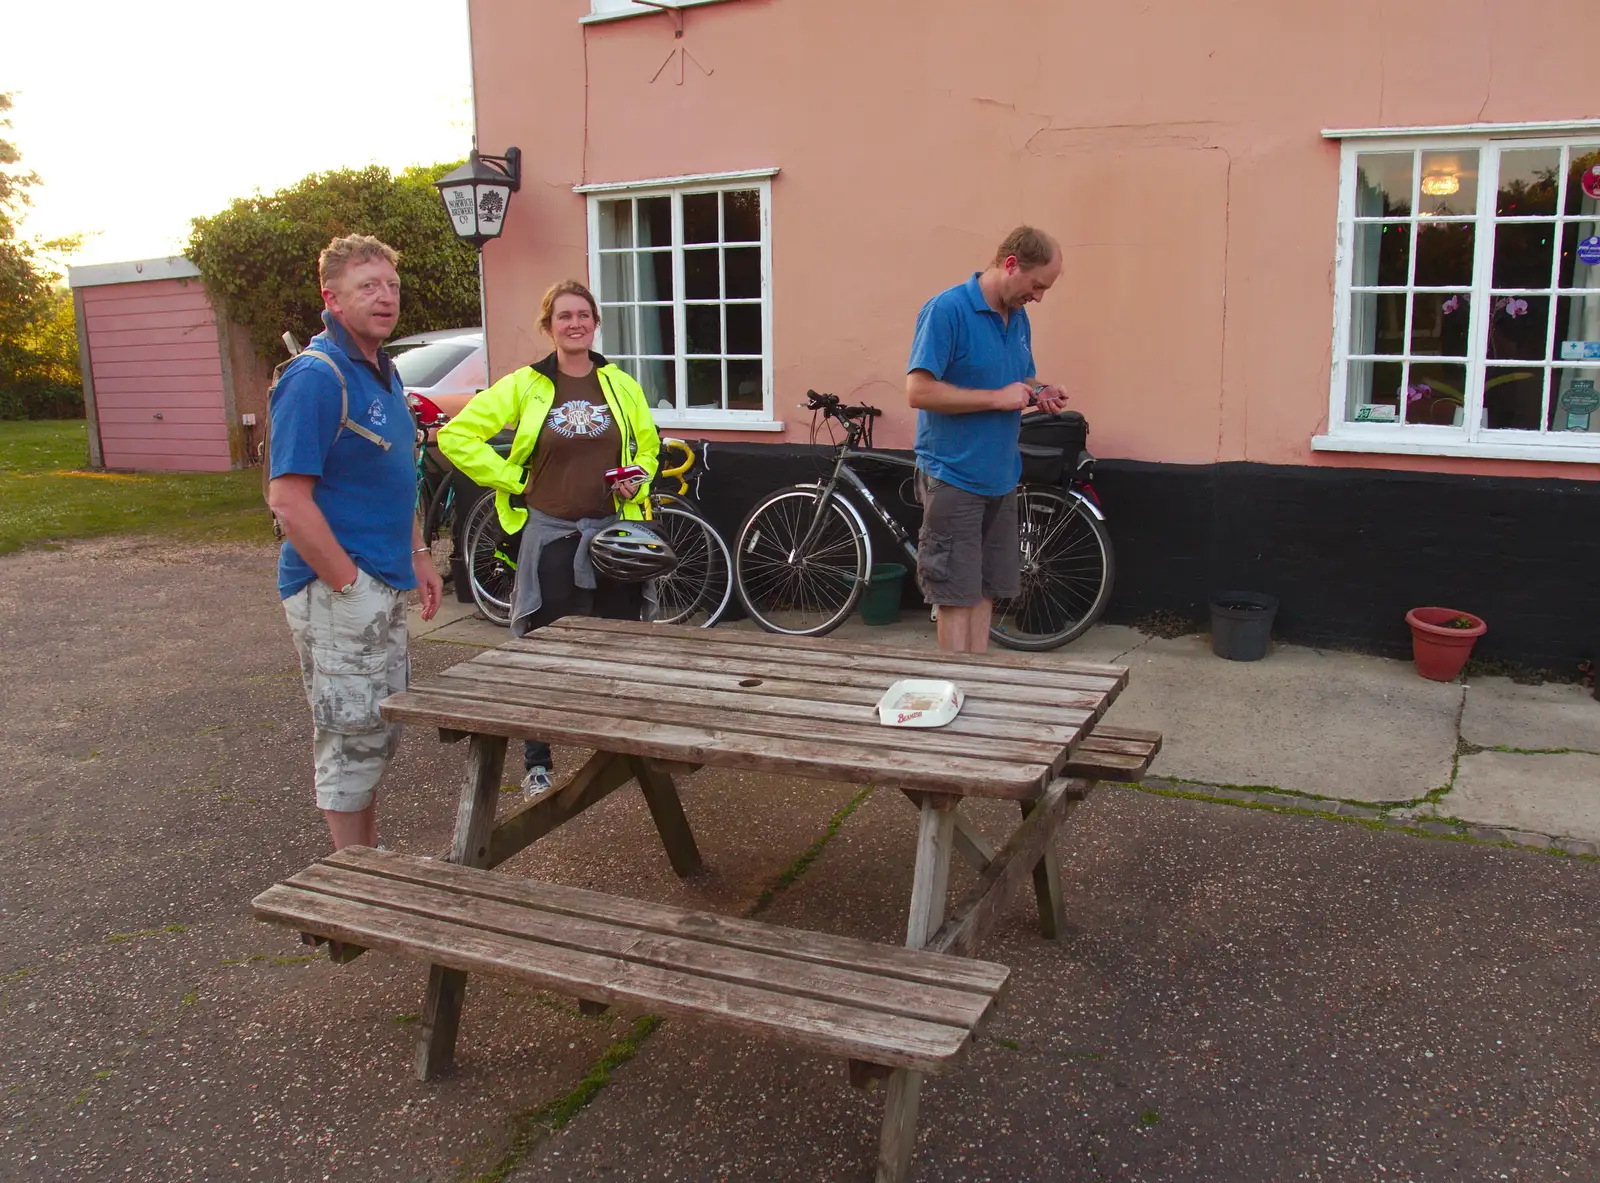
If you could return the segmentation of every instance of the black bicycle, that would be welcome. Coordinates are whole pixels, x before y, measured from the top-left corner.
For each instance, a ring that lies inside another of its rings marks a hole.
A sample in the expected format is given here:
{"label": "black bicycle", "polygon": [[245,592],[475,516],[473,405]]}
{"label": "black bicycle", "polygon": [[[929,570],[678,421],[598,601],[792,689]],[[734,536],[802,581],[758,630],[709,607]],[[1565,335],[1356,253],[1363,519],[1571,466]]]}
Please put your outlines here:
{"label": "black bicycle", "polygon": [[[842,425],[847,438],[836,447],[831,474],[824,480],[781,488],[759,501],[746,516],[735,541],[734,584],[739,600],[752,618],[768,632],[820,637],[846,621],[870,579],[873,568],[872,543],[861,504],[871,511],[915,567],[917,552],[912,533],[883,506],[851,464],[856,460],[914,470],[914,459],[872,450],[871,423],[882,411],[869,405],[845,405],[834,395],[809,391],[804,408]],[[1064,417],[1040,415],[1024,417],[1024,481],[1017,489],[1021,584],[1017,597],[995,602],[989,635],[1000,645],[1023,650],[1051,650],[1081,635],[1101,616],[1109,600],[1114,574],[1114,554],[1103,512],[1091,484],[1094,459],[1087,451],[1028,440],[1051,439],[1050,426]],[[906,491],[913,478],[909,473],[902,485],[902,501],[915,504]]]}

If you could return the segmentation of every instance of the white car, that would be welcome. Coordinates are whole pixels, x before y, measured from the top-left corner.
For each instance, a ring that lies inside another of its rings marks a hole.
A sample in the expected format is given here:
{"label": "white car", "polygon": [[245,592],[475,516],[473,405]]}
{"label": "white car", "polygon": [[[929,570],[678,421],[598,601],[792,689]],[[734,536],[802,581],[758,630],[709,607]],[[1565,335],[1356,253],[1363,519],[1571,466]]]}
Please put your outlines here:
{"label": "white car", "polygon": [[482,328],[461,328],[426,332],[388,342],[384,348],[393,360],[408,396],[425,398],[447,417],[454,418],[472,397],[487,386],[486,352]]}

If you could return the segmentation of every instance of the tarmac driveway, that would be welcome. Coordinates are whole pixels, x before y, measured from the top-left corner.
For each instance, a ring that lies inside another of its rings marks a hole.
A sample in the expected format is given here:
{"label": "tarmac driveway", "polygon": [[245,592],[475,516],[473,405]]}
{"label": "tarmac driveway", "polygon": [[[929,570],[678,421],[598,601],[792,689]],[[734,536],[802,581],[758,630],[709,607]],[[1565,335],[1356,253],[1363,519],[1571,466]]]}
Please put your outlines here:
{"label": "tarmac driveway", "polygon": [[[425,975],[422,967],[373,954],[341,969],[246,914],[252,895],[326,851],[326,834],[309,798],[309,725],[265,550],[113,540],[0,558],[0,1015],[0,1178],[54,1180],[849,1179],[869,1174],[881,1101],[848,1088],[842,1066],[680,1022],[662,1023],[589,1106],[551,1137],[526,1117],[571,1092],[605,1051],[632,1030],[631,1015],[581,1019],[570,1002],[474,978],[454,1076],[425,1087],[410,1076],[412,1029]],[[1600,864],[1105,788],[1080,813],[1063,850],[1073,930],[1055,946],[1033,937],[1024,905],[984,954],[1016,970],[1007,1004],[967,1064],[925,1089],[917,1161],[920,1180],[1319,1180],[1594,1179],[1600,1147]],[[912,811],[896,793],[870,792],[786,890],[767,891],[857,798],[858,788],[701,772],[683,791],[710,872],[687,885],[673,878],[638,797],[622,793],[511,864],[520,871],[578,885],[896,941],[909,888]],[[406,739],[381,811],[386,844],[429,854],[448,845],[461,753],[416,733]],[[424,641],[413,649],[418,674],[440,670],[471,651]]]}

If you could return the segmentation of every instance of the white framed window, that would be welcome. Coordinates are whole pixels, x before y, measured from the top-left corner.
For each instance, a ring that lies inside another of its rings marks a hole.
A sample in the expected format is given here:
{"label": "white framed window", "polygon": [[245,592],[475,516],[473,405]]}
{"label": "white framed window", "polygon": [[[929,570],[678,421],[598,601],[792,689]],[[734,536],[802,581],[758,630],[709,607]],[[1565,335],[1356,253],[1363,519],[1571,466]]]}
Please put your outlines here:
{"label": "white framed window", "polygon": [[1600,462],[1600,123],[1549,136],[1518,129],[1385,137],[1355,133],[1343,145],[1329,432],[1312,440],[1317,449]]}
{"label": "white framed window", "polygon": [[590,280],[603,314],[596,347],[640,382],[661,425],[781,430],[773,415],[770,180],[776,169],[748,172],[577,187],[587,196]]}

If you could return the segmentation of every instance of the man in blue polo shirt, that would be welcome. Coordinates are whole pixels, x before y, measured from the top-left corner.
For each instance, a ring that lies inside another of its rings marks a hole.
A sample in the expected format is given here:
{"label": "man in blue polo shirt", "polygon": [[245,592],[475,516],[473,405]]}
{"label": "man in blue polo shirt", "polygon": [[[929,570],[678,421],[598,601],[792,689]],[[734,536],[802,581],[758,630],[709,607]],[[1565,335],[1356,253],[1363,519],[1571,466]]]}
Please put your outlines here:
{"label": "man in blue polo shirt", "polygon": [[408,685],[406,592],[420,587],[422,619],[432,619],[441,601],[441,585],[416,519],[415,435],[402,384],[381,345],[393,331],[400,311],[396,251],[372,236],[335,237],[318,259],[325,328],[286,369],[271,398],[269,503],[286,536],[279,558],[278,587],[299,659],[314,726],[315,788],[335,849],[348,845],[376,846],[375,790],[399,742],[398,725],[387,725],[377,709],[383,699]]}
{"label": "man in blue polo shirt", "polygon": [[1061,272],[1060,247],[1047,233],[1022,225],[1005,238],[988,268],[931,299],[919,313],[908,367],[907,402],[919,412],[916,436],[917,490],[925,512],[918,543],[918,581],[925,597],[938,608],[938,637],[941,650],[980,653],[986,651],[993,601],[1019,594],[1020,564],[1015,488],[1021,476],[1019,437],[1022,410],[1032,404],[1054,413],[1065,403],[1064,390],[1037,382],[1026,305],[1041,300]]}

